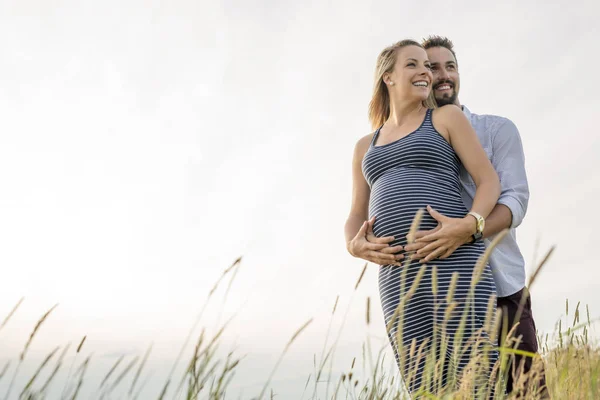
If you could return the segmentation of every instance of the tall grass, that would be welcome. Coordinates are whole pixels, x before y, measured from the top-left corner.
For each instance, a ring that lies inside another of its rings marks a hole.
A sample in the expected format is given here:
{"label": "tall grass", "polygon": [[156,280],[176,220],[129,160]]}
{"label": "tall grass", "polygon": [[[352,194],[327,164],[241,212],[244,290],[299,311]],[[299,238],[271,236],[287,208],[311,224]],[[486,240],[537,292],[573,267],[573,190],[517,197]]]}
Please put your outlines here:
{"label": "tall grass", "polygon": [[[437,306],[444,311],[445,319],[429,343],[443,355],[451,346],[457,358],[468,350],[470,362],[464,370],[456,374],[459,378],[443,380],[444,368],[452,368],[436,357],[437,351],[427,351],[425,344],[400,347],[401,374],[390,374],[388,366],[395,361],[384,359],[388,344],[374,351],[370,338],[366,339],[348,369],[334,374],[334,357],[352,302],[347,307],[334,340],[330,342],[331,331],[338,306],[339,295],[335,300],[320,355],[314,354],[314,371],[308,371],[305,386],[296,388],[299,397],[313,399],[353,399],[357,400],[410,399],[405,385],[415,378],[417,361],[424,360],[425,365],[422,385],[413,394],[420,398],[437,399],[470,399],[474,398],[513,399],[542,399],[546,394],[537,386],[535,377],[545,370],[548,391],[554,399],[600,399],[600,349],[590,333],[592,322],[587,306],[584,319],[579,302],[571,317],[567,301],[565,321],[560,320],[553,338],[540,337],[541,354],[530,354],[517,349],[520,339],[511,331],[501,333],[501,346],[490,345],[481,332],[465,339],[469,346],[452,346],[444,332],[446,321],[456,316],[457,305],[453,295],[457,279],[453,279],[450,289]],[[225,322],[211,337],[203,326],[197,334],[205,310],[222,281],[229,277],[226,294],[229,290],[241,264],[241,257],[225,270],[210,292],[184,343],[168,376],[163,378],[164,384],[159,392],[140,397],[149,376],[145,369],[152,345],[141,355],[127,359],[124,355],[116,361],[96,387],[95,399],[123,398],[132,399],[220,399],[233,397],[227,394],[244,359],[231,352],[219,357],[221,338],[230,321]],[[12,376],[4,399],[51,399],[48,388],[54,383],[62,385],[61,399],[79,399],[87,370],[92,367],[92,354],[88,356],[73,370],[86,338],[80,341],[64,382],[54,382],[58,372],[65,368],[64,359],[71,346],[56,347],[45,358],[23,388],[12,388],[29,349],[55,305],[39,319],[17,360],[0,367],[0,381]],[[258,400],[275,398],[277,394],[271,383],[285,355],[312,321],[308,320],[292,333],[261,389],[251,398]],[[438,296],[437,268],[423,265],[413,283],[408,284],[393,319],[402,322],[404,305],[410,300],[425,273],[431,274],[432,292]],[[520,374],[514,383],[515,390],[510,396],[504,393],[504,381],[515,369],[510,360],[517,354],[533,356],[534,365],[529,375]],[[498,324],[503,317],[490,301],[484,328],[495,342]],[[552,252],[551,248],[531,276],[528,286],[532,287]],[[489,254],[489,249],[475,269],[472,286],[476,285]],[[365,326],[371,325],[371,300],[368,296],[365,300]],[[487,361],[493,352],[499,353],[498,361],[491,370]],[[0,325],[0,329],[6,325],[21,303],[21,299]],[[354,297],[367,268],[366,263],[352,291]],[[45,381],[40,379],[41,372],[49,368],[54,359],[55,364]],[[175,378],[174,373],[179,366],[186,366],[183,375]],[[396,341],[402,344],[401,329],[394,331]],[[393,332],[393,320],[381,328]],[[189,355],[188,344],[195,335],[195,344]],[[463,314],[460,322],[467,320]]]}

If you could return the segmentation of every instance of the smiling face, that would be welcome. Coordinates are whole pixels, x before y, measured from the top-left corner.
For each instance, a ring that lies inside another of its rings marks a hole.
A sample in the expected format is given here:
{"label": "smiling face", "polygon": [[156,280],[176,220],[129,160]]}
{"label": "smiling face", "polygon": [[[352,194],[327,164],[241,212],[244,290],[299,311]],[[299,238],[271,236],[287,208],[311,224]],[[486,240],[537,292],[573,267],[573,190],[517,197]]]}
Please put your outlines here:
{"label": "smiling face", "polygon": [[384,74],[383,79],[387,86],[391,96],[406,99],[414,99],[420,101],[426,100],[431,90],[433,78],[430,68],[430,64],[425,50],[418,46],[407,46],[398,50],[395,63],[392,72]]}
{"label": "smiling face", "polygon": [[427,54],[430,61],[433,75],[433,86],[434,96],[438,105],[441,106],[448,104],[458,104],[458,96],[460,85],[460,77],[456,60],[454,56],[450,50],[444,47],[432,47],[427,50]]}

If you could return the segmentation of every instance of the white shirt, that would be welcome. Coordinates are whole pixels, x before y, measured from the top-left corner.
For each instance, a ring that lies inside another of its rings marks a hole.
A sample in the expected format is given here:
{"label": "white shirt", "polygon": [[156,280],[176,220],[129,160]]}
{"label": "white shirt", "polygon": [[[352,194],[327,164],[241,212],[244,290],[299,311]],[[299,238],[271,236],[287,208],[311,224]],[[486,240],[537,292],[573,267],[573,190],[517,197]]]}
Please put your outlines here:
{"label": "white shirt", "polygon": [[[519,133],[514,123],[506,118],[493,115],[478,115],[470,112],[467,107],[463,106],[463,111],[476,132],[481,144],[500,178],[501,192],[498,202],[508,207],[512,214],[512,222],[509,233],[493,250],[489,260],[497,290],[498,297],[505,297],[520,291],[525,285],[525,262],[516,241],[516,229],[521,223],[526,213],[529,197],[529,191],[524,162],[524,154]],[[476,189],[474,182],[463,166],[461,170],[462,196],[467,209],[471,209]],[[484,240],[487,247],[494,238],[494,236]]]}

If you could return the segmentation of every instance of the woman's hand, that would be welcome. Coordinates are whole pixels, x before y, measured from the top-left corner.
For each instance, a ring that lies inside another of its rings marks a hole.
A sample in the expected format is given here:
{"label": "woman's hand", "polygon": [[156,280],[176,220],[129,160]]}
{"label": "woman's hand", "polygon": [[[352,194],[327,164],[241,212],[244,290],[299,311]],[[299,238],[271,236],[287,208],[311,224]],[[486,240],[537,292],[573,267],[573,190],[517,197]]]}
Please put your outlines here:
{"label": "woman's hand", "polygon": [[374,235],[373,228],[375,217],[368,221],[364,221],[356,236],[352,240],[348,242],[347,247],[349,253],[355,257],[360,258],[378,265],[394,265],[401,266],[401,262],[404,258],[403,254],[394,254],[403,250],[402,246],[391,246],[389,245],[395,238],[391,236],[379,238]]}
{"label": "woman's hand", "polygon": [[423,234],[417,231],[415,243],[405,246],[406,251],[416,251],[412,258],[421,260],[421,263],[427,263],[437,258],[442,259],[446,259],[460,246],[471,241],[473,233],[476,231],[476,221],[473,217],[468,215],[463,218],[452,218],[443,215],[428,205],[427,210],[432,217],[438,222],[438,227],[429,233]]}

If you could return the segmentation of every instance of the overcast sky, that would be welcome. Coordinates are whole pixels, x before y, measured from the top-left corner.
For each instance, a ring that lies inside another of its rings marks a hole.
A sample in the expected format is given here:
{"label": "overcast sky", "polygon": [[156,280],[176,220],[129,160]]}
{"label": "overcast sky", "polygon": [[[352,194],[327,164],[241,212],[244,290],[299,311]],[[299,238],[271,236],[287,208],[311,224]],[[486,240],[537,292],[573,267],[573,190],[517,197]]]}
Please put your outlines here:
{"label": "overcast sky", "polygon": [[[600,275],[597,246],[600,146],[596,117],[600,106],[595,88],[595,66],[600,62],[597,1],[431,1],[427,2],[267,1],[176,1],[109,0],[103,1],[0,1],[0,257],[0,320],[23,295],[23,305],[0,335],[0,361],[16,358],[38,318],[55,303],[60,303],[34,341],[30,358],[41,357],[54,347],[89,335],[85,350],[98,356],[89,378],[103,376],[119,354],[140,355],[152,341],[156,344],[150,361],[160,382],[191,326],[215,280],[239,256],[245,257],[225,304],[219,291],[204,323],[212,327],[236,314],[224,340],[247,356],[235,384],[247,396],[257,394],[289,337],[309,318],[315,319],[290,351],[273,384],[282,396],[300,393],[312,368],[313,353],[320,354],[335,298],[341,296],[335,327],[349,309],[336,358],[337,369],[346,368],[368,335],[386,345],[377,289],[377,266],[371,265],[356,294],[352,290],[364,263],[347,255],[342,231],[350,204],[352,150],[357,139],[369,132],[367,112],[376,57],[385,46],[405,38],[420,39],[430,34],[446,35],[454,41],[461,71],[461,102],[477,113],[493,113],[513,119],[522,136],[531,193],[528,213],[517,235],[529,270],[553,244],[557,249],[532,289],[534,313],[539,330],[550,333],[565,310],[564,299],[589,305],[592,317],[600,316]],[[364,319],[366,297],[371,296],[373,321],[367,330]]]}

